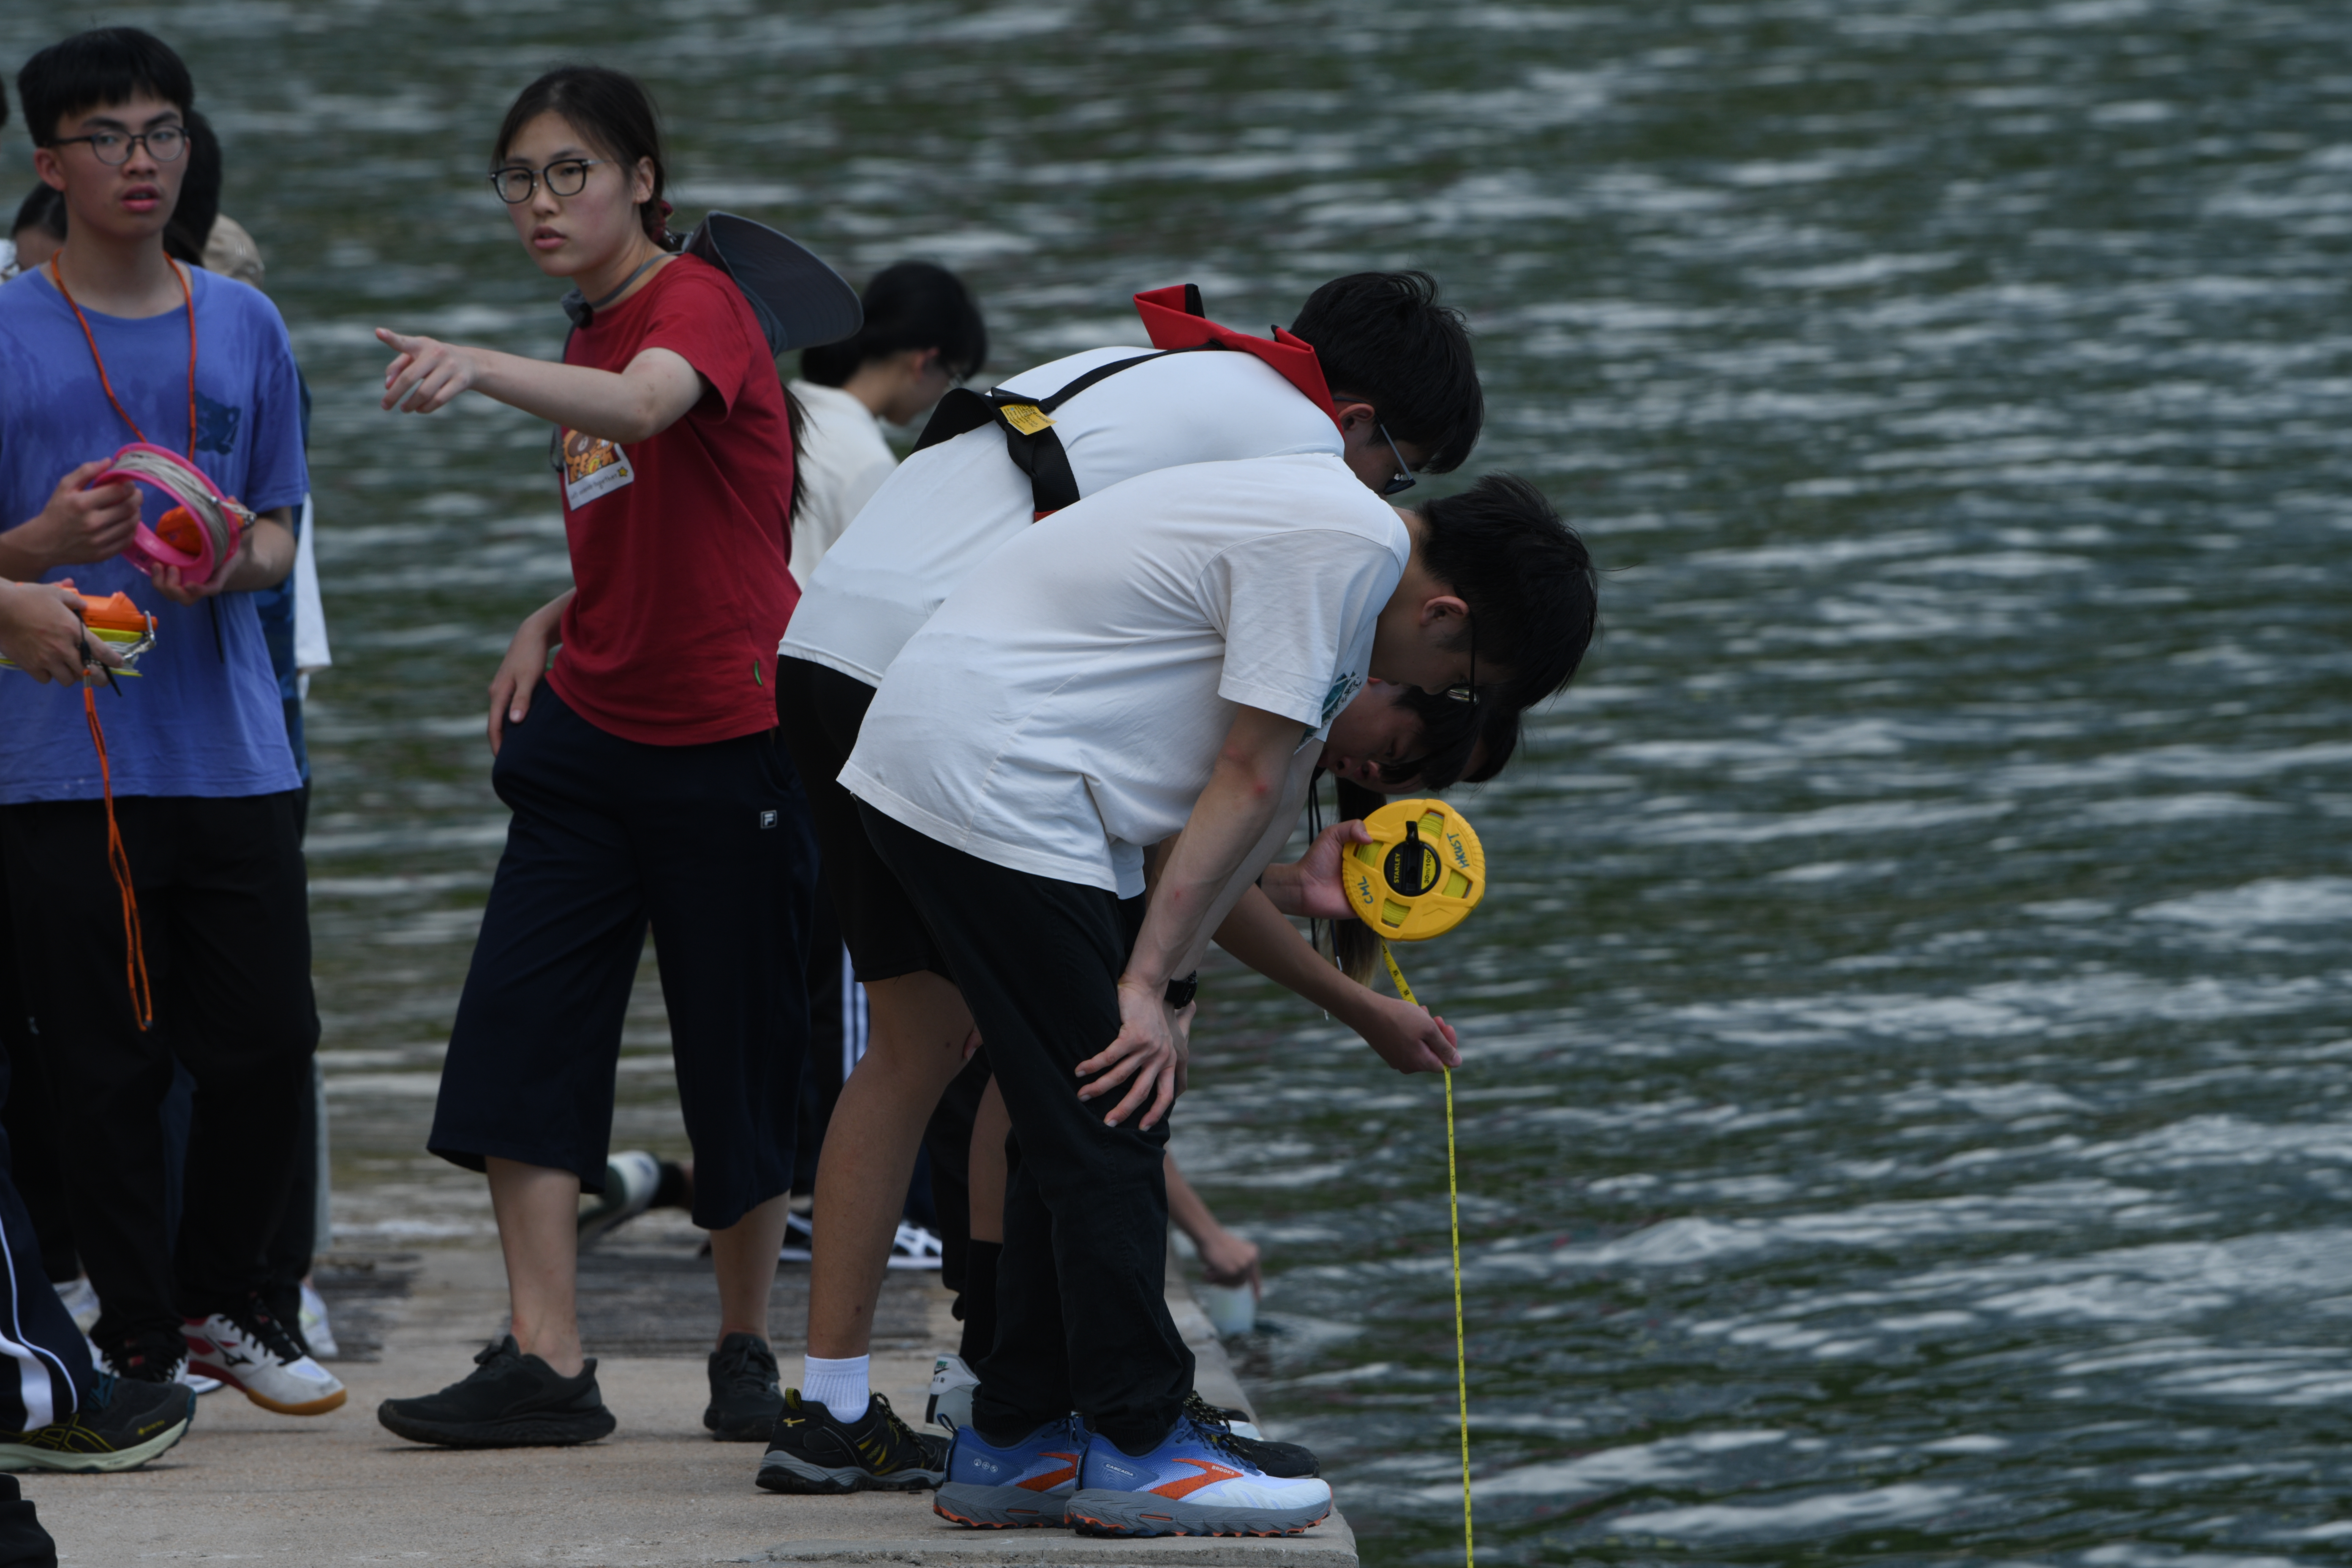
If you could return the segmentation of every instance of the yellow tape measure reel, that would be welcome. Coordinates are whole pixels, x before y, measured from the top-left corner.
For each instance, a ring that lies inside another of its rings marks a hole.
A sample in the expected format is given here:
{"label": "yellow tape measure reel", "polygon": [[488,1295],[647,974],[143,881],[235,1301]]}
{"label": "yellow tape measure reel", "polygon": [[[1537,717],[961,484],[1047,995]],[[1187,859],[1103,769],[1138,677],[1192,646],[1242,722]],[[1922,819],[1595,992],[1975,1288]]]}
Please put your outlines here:
{"label": "yellow tape measure reel", "polygon": [[1486,889],[1485,857],[1477,836],[1459,813],[1439,799],[1393,801],[1364,819],[1372,842],[1353,847],[1347,868],[1347,890],[1359,916],[1385,940],[1416,942],[1441,935],[1463,921],[1478,903]]}

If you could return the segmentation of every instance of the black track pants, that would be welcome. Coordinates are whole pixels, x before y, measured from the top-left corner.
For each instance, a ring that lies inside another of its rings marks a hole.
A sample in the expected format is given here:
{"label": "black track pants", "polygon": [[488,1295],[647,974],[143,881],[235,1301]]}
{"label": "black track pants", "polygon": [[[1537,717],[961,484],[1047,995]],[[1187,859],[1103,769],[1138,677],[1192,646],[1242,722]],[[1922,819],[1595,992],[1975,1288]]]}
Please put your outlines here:
{"label": "black track pants", "polygon": [[1133,1453],[1153,1447],[1170,1431],[1192,1384],[1193,1359],[1171,1319],[1164,1295],[1168,1215],[1163,1169],[1169,1121],[1139,1132],[1136,1115],[1112,1129],[1102,1119],[1117,1100],[1080,1101],[1076,1066],[1108,1046],[1120,1027],[1116,986],[1140,921],[1142,900],[1003,868],[953,849],[861,805],[870,840],[913,900],[978,1023],[1013,1126],[994,1349],[981,1365],[972,1418],[983,1436],[1005,1439],[1077,1410],[1102,1434]]}
{"label": "black track pants", "polygon": [[[138,1029],[126,984],[121,906],[107,868],[105,808],[94,800],[0,806],[0,853],[6,858],[18,979],[31,1004],[26,1039],[59,1126],[71,1129],[65,1173],[74,1238],[105,1310],[92,1338],[110,1351],[140,1334],[178,1334],[181,1317],[237,1307],[262,1285],[259,1261],[285,1203],[319,1028],[311,985],[306,873],[298,838],[296,792],[244,797],[119,797],[115,807],[136,888],[154,1009],[153,1028]],[[178,1058],[196,1081],[185,1170],[184,1205],[177,1238],[166,1235],[164,1154],[157,1119]]]}

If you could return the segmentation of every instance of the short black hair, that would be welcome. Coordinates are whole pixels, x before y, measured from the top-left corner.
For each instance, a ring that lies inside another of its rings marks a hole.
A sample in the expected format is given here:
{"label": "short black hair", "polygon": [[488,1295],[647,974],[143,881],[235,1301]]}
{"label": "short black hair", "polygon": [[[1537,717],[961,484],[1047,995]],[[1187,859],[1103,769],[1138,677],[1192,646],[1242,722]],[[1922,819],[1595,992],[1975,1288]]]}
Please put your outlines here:
{"label": "short black hair", "polygon": [[184,113],[193,108],[195,89],[185,63],[166,43],[140,28],[117,26],[88,30],[68,37],[35,54],[21,68],[16,79],[29,133],[37,146],[51,146],[63,118],[92,108],[122,103],[143,91],[178,107]]}
{"label": "short black hair", "polygon": [[1328,386],[1335,394],[1352,393],[1372,404],[1391,437],[1423,447],[1430,454],[1423,471],[1449,472],[1467,459],[1483,426],[1483,397],[1464,317],[1458,310],[1438,303],[1438,283],[1430,274],[1419,271],[1358,273],[1329,281],[1312,293],[1289,330],[1315,349]]}
{"label": "short black hair", "polygon": [[29,229],[38,229],[63,242],[68,237],[68,218],[62,192],[43,183],[36,184],[18,207],[8,233],[10,237]]}
{"label": "short black hair", "polygon": [[884,268],[870,280],[863,295],[864,322],[857,333],[845,340],[802,351],[802,377],[819,385],[843,386],[864,363],[910,349],[939,349],[942,365],[957,382],[972,375],[985,363],[989,344],[983,319],[966,285],[953,273],[932,263],[904,259]]}
{"label": "short black hair", "polygon": [[1580,664],[1597,628],[1597,575],[1589,549],[1535,486],[1510,475],[1491,474],[1460,494],[1431,500],[1417,510],[1425,528],[1419,555],[1430,574],[1466,602],[1478,654],[1510,671],[1507,681],[1481,693],[1480,706],[1498,702],[1507,712],[1522,710],[1565,687]]}

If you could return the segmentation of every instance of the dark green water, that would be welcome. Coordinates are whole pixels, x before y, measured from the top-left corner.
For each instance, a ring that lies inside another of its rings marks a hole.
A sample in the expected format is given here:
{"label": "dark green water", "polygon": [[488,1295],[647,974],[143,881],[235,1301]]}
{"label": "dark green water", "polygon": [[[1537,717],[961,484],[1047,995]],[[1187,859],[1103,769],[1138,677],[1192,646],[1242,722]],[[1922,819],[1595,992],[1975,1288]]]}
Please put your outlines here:
{"label": "dark green water", "polygon": [[[720,203],[783,225],[857,274],[905,254],[960,266],[989,310],[1000,372],[1131,332],[1126,294],[1189,278],[1230,321],[1286,321],[1313,282],[1362,266],[1426,265],[1475,319],[1493,414],[1476,461],[1543,482],[1612,565],[1605,646],[1513,776],[1467,800],[1501,874],[1474,923],[1405,962],[1463,1032],[1464,1215],[1481,1554],[1486,1563],[2012,1563],[2219,1568],[2343,1559],[2352,1429],[2352,977],[2343,552],[2352,387],[2352,30],[2328,4],[1758,0],[1698,5],[1103,5],[804,6],[312,4],[134,8],[186,48],[230,153],[229,211],[258,234],[320,402],[315,461],[336,669],[314,687],[314,895],[345,1237],[366,1243],[480,1228],[479,1188],[417,1154],[436,1065],[503,825],[488,786],[478,696],[515,620],[566,576],[539,431],[488,405],[425,421],[377,414],[378,323],[548,353],[561,339],[551,298],[476,178],[503,102],[541,64],[579,55],[646,72],[671,109],[683,213]],[[1459,1560],[1440,1100],[1261,984],[1216,975],[1178,1145],[1213,1203],[1270,1249],[1269,1331],[1243,1348],[1276,1426],[1318,1447],[1373,1562]],[[650,984],[631,1035],[622,1140],[677,1146]],[[20,5],[0,20],[9,60],[88,13]]]}

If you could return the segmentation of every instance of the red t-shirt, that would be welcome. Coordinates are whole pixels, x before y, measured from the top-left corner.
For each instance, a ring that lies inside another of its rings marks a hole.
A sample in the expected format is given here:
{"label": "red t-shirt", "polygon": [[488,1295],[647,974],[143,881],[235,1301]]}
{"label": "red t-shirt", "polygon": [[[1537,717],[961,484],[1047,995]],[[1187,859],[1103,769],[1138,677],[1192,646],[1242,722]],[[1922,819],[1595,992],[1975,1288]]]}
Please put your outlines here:
{"label": "red t-shirt", "polygon": [[562,650],[548,678],[563,700],[603,731],[646,744],[681,745],[720,742],[774,726],[774,654],[799,595],[788,569],[793,456],[782,384],[751,308],[724,272],[692,256],[667,262],[639,291],[571,337],[564,363],[618,373],[646,348],[666,348],[682,356],[707,383],[705,396],[683,417],[653,438],[624,447],[572,430],[562,432],[566,531],[577,594],[562,620]]}

